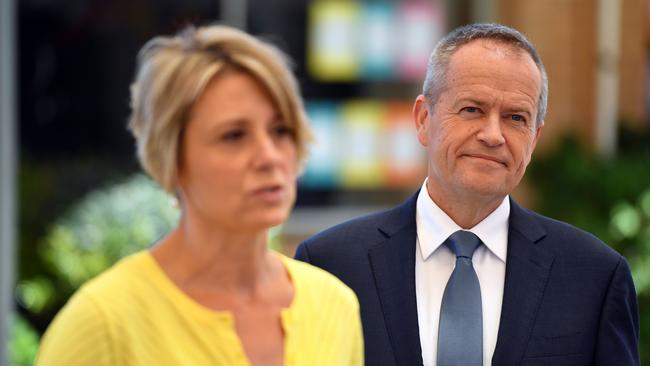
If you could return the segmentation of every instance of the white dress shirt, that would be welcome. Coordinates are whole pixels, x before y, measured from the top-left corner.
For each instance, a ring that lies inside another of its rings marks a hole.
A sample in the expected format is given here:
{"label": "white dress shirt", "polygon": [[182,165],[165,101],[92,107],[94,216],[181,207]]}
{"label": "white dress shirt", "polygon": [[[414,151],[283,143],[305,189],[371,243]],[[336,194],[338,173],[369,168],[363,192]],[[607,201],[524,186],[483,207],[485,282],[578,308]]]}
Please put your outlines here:
{"label": "white dress shirt", "polygon": [[[415,273],[418,321],[423,362],[425,366],[436,366],[439,321],[442,297],[447,283],[455,266],[456,258],[452,251],[442,244],[457,230],[463,230],[452,219],[433,202],[428,193],[425,180],[417,199],[416,214],[417,236]],[[507,196],[497,209],[475,226],[468,230],[478,236],[484,245],[480,245],[473,254],[472,262],[480,283],[483,315],[483,365],[489,366],[496,346],[503,296],[505,275],[508,231],[508,221],[510,210],[509,200]]]}

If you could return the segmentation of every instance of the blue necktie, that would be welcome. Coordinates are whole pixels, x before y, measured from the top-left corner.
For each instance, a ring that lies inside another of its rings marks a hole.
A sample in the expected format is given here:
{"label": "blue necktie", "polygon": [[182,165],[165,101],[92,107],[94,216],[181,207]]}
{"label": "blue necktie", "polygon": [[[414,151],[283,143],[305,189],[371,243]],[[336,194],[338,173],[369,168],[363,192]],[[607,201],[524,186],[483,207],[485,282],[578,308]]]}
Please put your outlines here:
{"label": "blue necktie", "polygon": [[472,256],[477,247],[481,244],[480,239],[473,233],[460,230],[451,235],[445,243],[457,257],[455,267],[446,286],[442,301],[438,337],[437,366],[481,366],[483,353],[482,336],[482,314],[481,295],[479,281],[472,264]]}

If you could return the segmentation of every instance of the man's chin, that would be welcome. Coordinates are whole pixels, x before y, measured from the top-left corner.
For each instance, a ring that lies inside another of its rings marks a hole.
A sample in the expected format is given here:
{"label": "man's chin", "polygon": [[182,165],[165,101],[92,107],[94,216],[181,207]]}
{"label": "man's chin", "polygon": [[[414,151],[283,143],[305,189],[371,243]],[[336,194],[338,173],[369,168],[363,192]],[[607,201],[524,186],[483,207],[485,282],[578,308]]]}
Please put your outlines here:
{"label": "man's chin", "polygon": [[483,179],[484,180],[474,180],[467,183],[463,185],[463,189],[467,194],[468,196],[472,196],[477,198],[488,199],[497,199],[502,198],[509,194],[508,190],[504,186],[503,182],[492,181]]}

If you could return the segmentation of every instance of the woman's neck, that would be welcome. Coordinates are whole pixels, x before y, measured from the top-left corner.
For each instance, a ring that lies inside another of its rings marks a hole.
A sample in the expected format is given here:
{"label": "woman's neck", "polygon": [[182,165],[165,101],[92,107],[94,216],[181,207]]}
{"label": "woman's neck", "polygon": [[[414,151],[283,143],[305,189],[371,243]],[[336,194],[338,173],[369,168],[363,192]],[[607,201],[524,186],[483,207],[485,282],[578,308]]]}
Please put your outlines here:
{"label": "woman's neck", "polygon": [[191,220],[184,216],[180,220],[178,226],[152,249],[151,253],[165,271],[179,287],[201,288],[246,294],[253,294],[268,281],[278,275],[278,262],[267,248],[267,230],[259,230],[255,232],[231,230],[219,227],[213,223],[202,223],[197,220]]}

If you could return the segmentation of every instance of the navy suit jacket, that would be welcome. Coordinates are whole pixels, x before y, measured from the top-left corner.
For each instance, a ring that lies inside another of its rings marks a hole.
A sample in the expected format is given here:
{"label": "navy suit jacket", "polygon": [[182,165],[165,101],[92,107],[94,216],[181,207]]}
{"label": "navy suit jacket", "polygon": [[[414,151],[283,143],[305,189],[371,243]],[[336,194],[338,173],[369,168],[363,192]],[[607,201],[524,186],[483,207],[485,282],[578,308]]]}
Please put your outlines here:
{"label": "navy suit jacket", "polygon": [[[624,258],[594,236],[567,224],[547,218],[521,207],[511,200],[504,294],[496,348],[491,365],[545,365],[560,366],[577,365],[618,366],[639,365],[638,347],[639,323],[636,296],[629,268]],[[415,281],[416,227],[415,219],[417,193],[401,205],[390,210],[355,219],[329,229],[301,243],[295,257],[333,273],[354,290],[359,299],[365,343],[366,365],[422,365],[417,313]]]}

